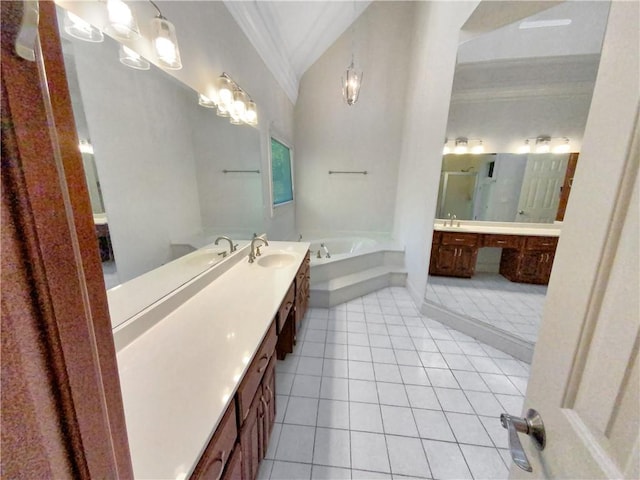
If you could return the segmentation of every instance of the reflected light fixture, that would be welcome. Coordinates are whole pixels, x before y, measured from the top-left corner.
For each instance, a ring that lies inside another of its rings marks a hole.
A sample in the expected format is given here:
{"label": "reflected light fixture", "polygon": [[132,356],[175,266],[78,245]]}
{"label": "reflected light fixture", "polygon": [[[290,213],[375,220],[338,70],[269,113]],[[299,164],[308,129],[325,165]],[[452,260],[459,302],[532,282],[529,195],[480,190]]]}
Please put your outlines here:
{"label": "reflected light fixture", "polygon": [[535,153],[548,153],[550,152],[550,148],[551,138],[548,136],[540,136],[536,138],[535,149]]}
{"label": "reflected light fixture", "polygon": [[352,26],[352,28],[351,62],[346,71],[345,75],[342,79],[342,89],[343,97],[348,106],[352,106],[357,102],[362,82],[363,72],[356,69],[354,60],[354,56],[356,9],[356,5],[354,0],[354,12]]}
{"label": "reflected light fixture", "polygon": [[558,154],[569,153],[570,151],[570,146],[569,139],[565,137],[561,139],[561,143],[560,143],[552,148],[552,152]]}
{"label": "reflected light fixture", "polygon": [[129,6],[123,0],[107,0],[107,9],[109,25],[108,27],[109,31],[117,37],[127,39],[135,39],[141,36],[137,22]]}
{"label": "reflected light fixture", "polygon": [[81,153],[92,154],[94,154],[94,150],[92,145],[89,140],[81,139],[78,146]]}
{"label": "reflected light fixture", "polygon": [[149,62],[136,52],[130,48],[120,43],[119,52],[119,59],[121,63],[131,68],[142,70],[150,70],[150,62]]}
{"label": "reflected light fixture", "polygon": [[526,139],[523,145],[519,147],[517,153],[520,154],[527,154],[531,152],[531,146],[529,140],[530,139]]}
{"label": "reflected light fixture", "polygon": [[198,97],[198,104],[206,108],[216,108],[216,103],[211,99],[207,96],[203,94],[199,94]]}
{"label": "reflected light fixture", "polygon": [[99,29],[93,26],[70,11],[66,10],[64,18],[64,31],[71,36],[77,39],[89,42],[99,43],[104,41],[104,35]]}
{"label": "reflected light fixture", "polygon": [[445,140],[443,150],[443,155],[447,155],[451,153],[451,149],[447,138],[445,138]]}
{"label": "reflected light fixture", "polygon": [[457,154],[466,154],[468,151],[468,139],[464,137],[459,137],[455,140],[455,144],[454,153]]}
{"label": "reflected light fixture", "polygon": [[152,19],[151,23],[152,35],[152,42],[158,61],[165,69],[178,70],[182,68],[182,64],[174,25],[164,17],[155,2],[149,0],[151,4],[155,7],[158,13],[156,17]]}
{"label": "reflected light fixture", "polygon": [[481,154],[485,152],[484,146],[482,140],[476,140],[471,148],[471,153],[474,154]]}

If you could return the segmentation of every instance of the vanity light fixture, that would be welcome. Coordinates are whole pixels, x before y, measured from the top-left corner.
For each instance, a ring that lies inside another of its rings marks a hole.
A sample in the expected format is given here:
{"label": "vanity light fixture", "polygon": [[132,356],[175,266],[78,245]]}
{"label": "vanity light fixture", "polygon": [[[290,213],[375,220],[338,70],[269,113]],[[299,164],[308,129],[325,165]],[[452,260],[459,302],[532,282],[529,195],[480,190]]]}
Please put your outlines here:
{"label": "vanity light fixture", "polygon": [[468,151],[468,139],[465,137],[459,137],[455,139],[455,144],[454,153],[457,154],[466,154]]}
{"label": "vanity light fixture", "polygon": [[474,154],[481,154],[485,152],[484,146],[482,140],[475,140],[471,141],[473,144],[471,147],[471,153]]}
{"label": "vanity light fixture", "polygon": [[101,30],[93,26],[81,18],[66,9],[64,19],[64,31],[71,36],[77,39],[89,42],[99,43],[104,41],[104,36]]}
{"label": "vanity light fixture", "polygon": [[568,138],[564,137],[564,138],[560,139],[560,143],[556,145],[552,148],[552,152],[557,154],[568,153],[570,152],[570,142]]}
{"label": "vanity light fixture", "polygon": [[135,39],[141,36],[137,22],[129,6],[123,0],[107,0],[107,11],[109,24],[107,29],[117,37],[125,39]]}
{"label": "vanity light fixture", "polygon": [[551,138],[548,136],[540,136],[536,138],[535,147],[535,153],[548,153],[550,152],[550,148]]}
{"label": "vanity light fixture", "polygon": [[[217,80],[217,100],[212,100],[200,93],[199,100],[200,105],[212,108],[217,105],[217,115],[223,117],[230,117],[230,123],[237,125],[247,124],[253,126],[258,124],[257,108],[256,104],[250,97],[228,74],[224,72]],[[209,101],[208,105],[203,104],[203,98]]]}
{"label": "vanity light fixture", "polygon": [[233,85],[234,83],[226,73],[223,73],[218,79],[217,85],[218,93],[218,115],[224,117],[228,117],[233,101]]}
{"label": "vanity light fixture", "polygon": [[447,155],[451,153],[451,150],[448,139],[446,137],[445,140],[443,150],[443,155]]}
{"label": "vanity light fixture", "polygon": [[150,62],[145,59],[139,54],[123,44],[120,44],[119,51],[119,61],[123,64],[131,68],[142,70],[150,70]]}
{"label": "vanity light fixture", "polygon": [[167,69],[178,70],[182,68],[182,64],[174,25],[164,17],[155,2],[148,0],[156,9],[158,13],[156,17],[151,20],[152,38],[152,42],[159,64]]}
{"label": "vanity light fixture", "polygon": [[531,147],[529,139],[526,139],[523,145],[519,147],[517,153],[520,154],[527,154],[531,152]]}
{"label": "vanity light fixture", "polygon": [[248,125],[254,126],[258,124],[257,107],[255,103],[251,99],[247,103],[244,120]]}
{"label": "vanity light fixture", "polygon": [[235,125],[240,125],[244,123],[244,119],[246,111],[246,103],[248,100],[248,98],[244,91],[236,87],[233,94],[233,101],[230,113],[231,118],[230,122]]}
{"label": "vanity light fixture", "polygon": [[203,94],[198,94],[198,104],[206,108],[216,108],[216,103],[211,99],[210,98]]}

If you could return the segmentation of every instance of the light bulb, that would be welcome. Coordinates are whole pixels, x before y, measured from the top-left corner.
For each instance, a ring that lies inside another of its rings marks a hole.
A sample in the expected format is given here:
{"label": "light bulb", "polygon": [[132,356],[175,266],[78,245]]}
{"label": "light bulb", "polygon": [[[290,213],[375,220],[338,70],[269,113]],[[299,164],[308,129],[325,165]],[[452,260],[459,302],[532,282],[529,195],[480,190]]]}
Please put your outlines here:
{"label": "light bulb", "polygon": [[485,150],[482,141],[478,141],[478,143],[471,148],[471,153],[474,154],[483,154]]}
{"label": "light bulb", "polygon": [[345,72],[345,78],[343,78],[343,96],[347,104],[350,106],[357,102],[362,80],[362,72],[357,72],[354,65],[353,60]]}
{"label": "light bulb", "polygon": [[563,138],[563,143],[559,145],[557,145],[552,149],[553,153],[560,154],[568,153],[570,152],[570,148],[569,139],[565,138],[564,140]]}
{"label": "light bulb", "polygon": [[233,83],[229,78],[223,75],[218,78],[218,105],[226,112],[230,111],[233,101]]}
{"label": "light bulb", "polygon": [[256,103],[250,100],[247,102],[244,120],[248,125],[254,126],[258,124],[257,111]]}
{"label": "light bulb", "polygon": [[119,37],[127,39],[140,38],[140,33],[137,22],[131,10],[127,4],[121,0],[107,0],[107,8],[110,31]]}
{"label": "light bulb", "polygon": [[524,144],[518,148],[517,153],[522,154],[527,154],[531,152],[531,146],[529,142],[529,140],[525,140]]}
{"label": "light bulb", "polygon": [[245,115],[246,110],[246,106],[247,96],[243,91],[238,89],[234,91],[233,98],[233,102],[231,112],[233,118],[238,118],[241,122]]}

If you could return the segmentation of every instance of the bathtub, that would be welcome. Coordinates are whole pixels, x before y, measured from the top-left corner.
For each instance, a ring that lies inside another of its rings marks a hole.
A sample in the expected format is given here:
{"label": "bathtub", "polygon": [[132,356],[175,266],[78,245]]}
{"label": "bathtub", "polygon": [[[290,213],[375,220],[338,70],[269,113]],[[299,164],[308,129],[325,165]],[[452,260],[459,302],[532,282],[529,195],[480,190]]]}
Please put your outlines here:
{"label": "bathtub", "polygon": [[[344,258],[356,254],[371,251],[377,249],[379,245],[378,241],[370,238],[362,237],[336,237],[334,238],[326,238],[314,240],[310,240],[311,263],[324,263],[333,259]],[[320,245],[324,245],[329,251],[331,258],[327,260],[325,249]],[[322,258],[316,258],[319,250]]]}

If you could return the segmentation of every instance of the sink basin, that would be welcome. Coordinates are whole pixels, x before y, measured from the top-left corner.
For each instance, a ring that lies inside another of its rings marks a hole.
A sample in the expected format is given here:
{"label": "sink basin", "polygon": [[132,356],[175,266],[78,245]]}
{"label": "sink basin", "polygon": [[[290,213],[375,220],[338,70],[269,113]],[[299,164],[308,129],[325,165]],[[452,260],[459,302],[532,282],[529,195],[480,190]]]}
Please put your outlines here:
{"label": "sink basin", "polygon": [[297,256],[287,253],[272,253],[268,254],[265,254],[257,260],[258,265],[265,267],[280,268],[290,265],[296,261]]}

